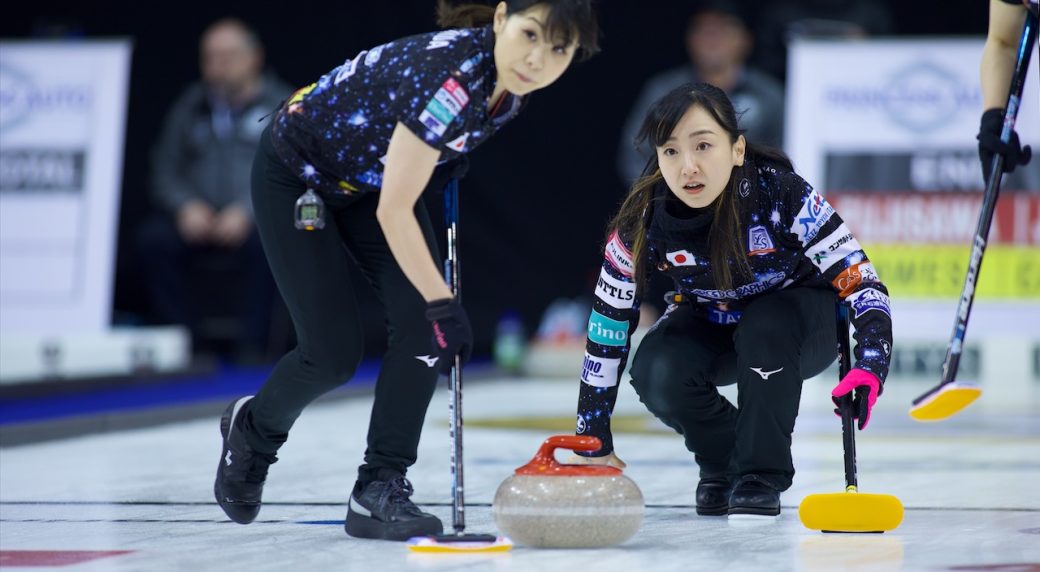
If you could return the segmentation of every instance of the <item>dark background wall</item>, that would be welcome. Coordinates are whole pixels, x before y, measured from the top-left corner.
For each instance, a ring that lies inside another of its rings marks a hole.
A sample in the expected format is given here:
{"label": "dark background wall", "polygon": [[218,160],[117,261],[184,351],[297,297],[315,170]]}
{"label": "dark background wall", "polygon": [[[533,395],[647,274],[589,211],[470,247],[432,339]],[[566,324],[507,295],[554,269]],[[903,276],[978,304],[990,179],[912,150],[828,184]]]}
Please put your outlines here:
{"label": "dark background wall", "polygon": [[[523,115],[471,155],[471,174],[462,182],[461,251],[465,272],[465,297],[478,340],[478,351],[487,350],[500,311],[519,310],[530,332],[535,328],[544,308],[555,298],[589,295],[597,273],[603,228],[625,190],[613,166],[621,124],[644,79],[685,61],[682,33],[692,2],[600,0],[599,9],[603,31],[602,54],[569,70],[558,83],[532,97]],[[126,256],[136,221],[151,208],[146,197],[149,153],[166,110],[183,87],[197,78],[197,39],[205,27],[218,17],[234,15],[254,26],[267,48],[267,64],[292,85],[307,84],[359,51],[398,37],[434,29],[434,0],[327,2],[207,2],[188,0],[174,3],[53,1],[45,3],[14,3],[0,17],[0,37],[130,37],[135,45],[130,86],[115,306],[118,320],[148,312],[132,261]],[[895,35],[984,35],[988,2],[984,0],[882,0]],[[767,29],[765,3],[746,3],[746,13],[753,28]],[[379,312],[373,309],[368,317],[371,353],[381,349]],[[803,5],[839,5],[839,0],[813,0]],[[768,55],[768,49],[759,49],[756,56]]]}

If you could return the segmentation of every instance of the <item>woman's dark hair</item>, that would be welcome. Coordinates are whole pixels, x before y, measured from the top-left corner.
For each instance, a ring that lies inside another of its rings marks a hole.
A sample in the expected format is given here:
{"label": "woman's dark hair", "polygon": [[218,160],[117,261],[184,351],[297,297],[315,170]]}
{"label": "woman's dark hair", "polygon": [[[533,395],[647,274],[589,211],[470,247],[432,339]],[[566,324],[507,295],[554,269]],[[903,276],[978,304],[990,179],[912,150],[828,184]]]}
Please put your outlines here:
{"label": "woman's dark hair", "polygon": [[[735,143],[743,132],[738,126],[738,117],[730,98],[720,89],[708,83],[688,83],[674,89],[654,103],[648,112],[634,142],[638,145],[648,142],[657,147],[663,146],[687,111],[694,106],[699,106],[708,112],[729,136],[730,144]],[[746,247],[737,198],[741,179],[740,172],[743,167],[735,166],[731,172],[729,185],[712,204],[714,215],[709,234],[709,250],[714,280],[719,290],[730,290],[735,285],[734,274],[747,278],[751,276],[751,269],[746,257]],[[655,188],[663,180],[656,154],[648,162],[641,177],[636,181],[609,226],[607,236],[616,231],[633,242],[632,253],[637,289],[643,285],[646,275],[645,265],[647,220]],[[782,151],[755,145],[746,144],[745,159],[761,163],[768,163],[787,170],[794,170],[790,160]]]}
{"label": "woman's dark hair", "polygon": [[[546,28],[549,38],[561,45],[569,45],[576,40],[578,47],[575,59],[579,61],[585,60],[599,52],[598,41],[599,27],[592,0],[503,0],[507,6],[507,13],[511,15],[539,5],[545,5],[548,9]],[[493,5],[447,0],[438,0],[437,9],[437,23],[444,28],[467,28],[487,25],[492,22],[495,9]]]}

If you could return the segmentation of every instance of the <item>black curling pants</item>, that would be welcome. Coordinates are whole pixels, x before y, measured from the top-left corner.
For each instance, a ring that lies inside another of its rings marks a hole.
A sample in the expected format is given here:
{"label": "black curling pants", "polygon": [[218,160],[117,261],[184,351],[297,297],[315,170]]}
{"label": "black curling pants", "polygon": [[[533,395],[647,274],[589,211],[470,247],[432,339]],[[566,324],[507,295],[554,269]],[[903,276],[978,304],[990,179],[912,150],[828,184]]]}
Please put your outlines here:
{"label": "black curling pants", "polygon": [[[783,491],[790,487],[795,470],[791,459],[791,437],[797,416],[803,379],[822,373],[837,357],[836,339],[835,294],[827,290],[799,288],[762,295],[749,305],[736,325],[718,325],[696,315],[692,306],[682,305],[663,318],[641,341],[631,369],[632,384],[643,402],[654,415],[684,437],[687,449],[694,453],[702,477],[727,476],[733,478],[748,474],[759,474]],[[719,393],[716,386],[738,384],[738,402],[736,407]]]}
{"label": "black curling pants", "polygon": [[[435,356],[431,326],[424,314],[427,305],[394,259],[375,215],[378,194],[326,199],[325,228],[311,232],[294,228],[294,204],[306,187],[274,153],[267,128],[261,139],[252,171],[252,197],[257,227],[275,280],[291,316],[299,345],[282,357],[250,405],[245,434],[251,447],[262,452],[274,452],[287,438],[288,432],[305,407],[318,397],[350,380],[363,356],[363,335],[360,316],[350,275],[359,271],[364,275],[385,307],[388,345],[376,385],[363,466],[359,470],[360,480],[373,480],[382,468],[404,473],[415,462],[423,421],[438,379],[437,371],[418,356]],[[422,201],[417,201],[415,213],[432,253],[437,250],[430,219]]]}

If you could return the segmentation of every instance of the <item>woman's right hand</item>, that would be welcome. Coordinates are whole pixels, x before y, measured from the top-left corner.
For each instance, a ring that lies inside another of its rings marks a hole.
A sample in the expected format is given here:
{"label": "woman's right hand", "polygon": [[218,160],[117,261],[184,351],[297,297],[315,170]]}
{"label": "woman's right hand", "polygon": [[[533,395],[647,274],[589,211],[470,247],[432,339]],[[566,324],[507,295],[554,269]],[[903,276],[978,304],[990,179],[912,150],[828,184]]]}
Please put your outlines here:
{"label": "woman's right hand", "polygon": [[596,457],[587,457],[574,454],[567,460],[567,464],[607,465],[620,469],[625,469],[628,465],[612,452],[604,456]]}
{"label": "woman's right hand", "polygon": [[448,374],[455,363],[455,356],[460,355],[462,365],[469,361],[473,343],[473,335],[467,315],[456,297],[431,301],[427,306],[426,317],[431,321],[433,328],[433,338],[439,361],[438,366],[441,373]]}

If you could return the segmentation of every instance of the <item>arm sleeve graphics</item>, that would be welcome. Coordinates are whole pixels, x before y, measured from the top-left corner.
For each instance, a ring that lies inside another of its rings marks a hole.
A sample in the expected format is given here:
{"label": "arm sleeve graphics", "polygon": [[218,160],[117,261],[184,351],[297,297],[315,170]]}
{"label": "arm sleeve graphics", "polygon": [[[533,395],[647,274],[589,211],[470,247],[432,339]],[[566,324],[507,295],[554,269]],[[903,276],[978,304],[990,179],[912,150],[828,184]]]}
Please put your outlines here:
{"label": "arm sleeve graphics", "polygon": [[636,295],[636,285],[633,278],[631,243],[615,231],[607,241],[587,330],[586,349],[582,366],[577,415],[577,434],[596,436],[602,441],[602,448],[586,456],[604,456],[613,450],[610,420],[616,400],[618,385],[630,353],[630,339],[638,324],[640,302]]}
{"label": "arm sleeve graphics", "polygon": [[796,239],[804,258],[803,263],[811,265],[811,269],[830,285],[840,298],[849,304],[851,320],[854,327],[856,367],[874,373],[883,384],[887,376],[892,346],[892,320],[888,291],[866,254],[850,229],[834,209],[816,190],[794,173],[786,173],[781,179],[784,196],[790,198],[787,220],[791,220],[790,233]]}

